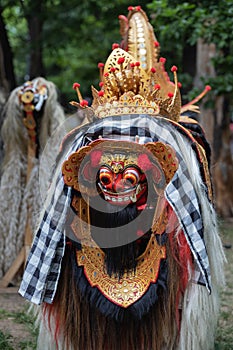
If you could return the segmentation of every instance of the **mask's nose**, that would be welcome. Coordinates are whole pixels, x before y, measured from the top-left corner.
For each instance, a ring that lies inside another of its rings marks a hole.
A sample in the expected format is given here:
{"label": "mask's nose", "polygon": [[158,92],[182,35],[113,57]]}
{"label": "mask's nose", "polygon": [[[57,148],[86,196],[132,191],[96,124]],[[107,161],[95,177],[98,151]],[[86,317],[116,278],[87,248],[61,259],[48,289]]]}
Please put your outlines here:
{"label": "mask's nose", "polygon": [[126,185],[123,179],[122,174],[117,174],[113,177],[112,188],[113,192],[114,192],[118,193],[123,191],[124,189],[125,191],[126,186],[124,185]]}

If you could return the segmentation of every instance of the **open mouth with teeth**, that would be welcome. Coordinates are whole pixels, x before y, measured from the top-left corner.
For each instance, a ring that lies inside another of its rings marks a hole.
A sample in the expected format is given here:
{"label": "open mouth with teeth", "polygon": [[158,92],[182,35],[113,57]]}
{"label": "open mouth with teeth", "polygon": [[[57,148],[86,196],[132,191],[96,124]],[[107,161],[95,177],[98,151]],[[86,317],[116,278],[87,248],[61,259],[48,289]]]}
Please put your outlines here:
{"label": "open mouth with teeth", "polygon": [[138,184],[132,189],[128,189],[124,191],[116,193],[107,190],[103,188],[101,184],[99,182],[99,186],[103,195],[104,199],[112,204],[123,205],[127,205],[131,203],[135,203],[139,201],[146,194],[147,190],[147,186],[144,182],[144,184]]}

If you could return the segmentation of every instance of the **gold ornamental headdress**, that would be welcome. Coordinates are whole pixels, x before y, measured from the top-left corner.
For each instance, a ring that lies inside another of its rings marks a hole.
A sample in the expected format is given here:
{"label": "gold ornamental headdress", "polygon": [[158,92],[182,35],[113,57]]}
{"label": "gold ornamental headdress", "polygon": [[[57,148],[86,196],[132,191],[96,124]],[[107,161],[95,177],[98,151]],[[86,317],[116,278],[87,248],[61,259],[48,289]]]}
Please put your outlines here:
{"label": "gold ornamental headdress", "polygon": [[[174,65],[171,69],[174,75],[174,83],[170,81],[169,77],[164,67],[166,59],[162,58],[157,62],[158,45],[147,17],[143,10],[138,6],[135,8],[131,8],[129,13],[128,24],[132,23],[132,30],[128,31],[127,51],[115,46],[105,64],[99,64],[101,82],[99,91],[92,86],[93,102],[91,108],[96,117],[101,118],[109,116],[127,114],[148,114],[154,116],[161,115],[176,121],[179,120],[181,105],[181,101],[178,82],[176,73],[177,69]],[[80,103],[75,102],[71,102],[72,105],[89,108],[87,105],[87,101],[83,100],[79,90],[79,84],[75,83],[72,87],[77,90]],[[123,25],[121,22],[121,31],[123,35]]]}
{"label": "gold ornamental headdress", "polygon": [[[141,67],[139,61],[135,61],[134,57],[123,50],[117,47],[110,55],[105,65],[101,84],[101,90],[99,91],[92,87],[93,102],[91,108],[96,117],[101,118],[114,115],[131,114],[163,115],[173,120],[178,121],[180,114],[181,102],[176,72],[177,68],[173,65],[172,70],[174,72],[175,84],[171,83],[167,78],[167,74],[164,69],[164,60],[160,59],[156,68],[152,67],[148,73]],[[80,107],[86,107],[85,100],[80,100]],[[75,89],[79,88],[77,83],[73,85]],[[75,102],[70,102],[74,105],[78,104]]]}
{"label": "gold ornamental headdress", "polygon": [[201,94],[190,102],[183,106],[181,104],[181,98],[179,88],[181,85],[177,79],[177,67],[173,66],[171,70],[174,74],[174,82],[170,81],[169,76],[165,69],[165,65],[166,59],[162,57],[158,60],[160,45],[156,38],[152,27],[145,12],[138,6],[128,6],[129,13],[127,17],[122,15],[119,16],[120,26],[120,33],[122,37],[121,49],[119,44],[113,44],[113,51],[108,58],[105,64],[101,63],[97,64],[100,70],[100,92],[92,86],[93,104],[88,108],[88,102],[82,99],[79,89],[80,85],[76,83],[72,86],[78,93],[79,103],[72,101],[71,104],[78,107],[87,108],[87,117],[91,117],[94,115],[98,118],[116,115],[129,114],[148,114],[154,116],[163,116],[177,122],[183,118],[181,114],[187,111],[192,111],[199,114],[199,107],[195,104],[202,99],[211,88],[207,85]]}

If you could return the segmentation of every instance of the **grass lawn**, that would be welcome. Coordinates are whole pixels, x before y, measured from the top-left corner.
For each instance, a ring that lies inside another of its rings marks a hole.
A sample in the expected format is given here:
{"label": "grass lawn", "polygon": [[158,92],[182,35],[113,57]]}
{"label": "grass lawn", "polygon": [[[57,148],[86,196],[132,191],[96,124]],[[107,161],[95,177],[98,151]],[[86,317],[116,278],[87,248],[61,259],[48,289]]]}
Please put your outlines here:
{"label": "grass lawn", "polygon": [[227,259],[227,263],[225,269],[226,282],[226,286],[222,292],[221,299],[221,312],[218,325],[215,350],[233,350],[233,219],[228,221],[221,224],[220,229],[221,237],[224,245],[226,246],[225,251]]}

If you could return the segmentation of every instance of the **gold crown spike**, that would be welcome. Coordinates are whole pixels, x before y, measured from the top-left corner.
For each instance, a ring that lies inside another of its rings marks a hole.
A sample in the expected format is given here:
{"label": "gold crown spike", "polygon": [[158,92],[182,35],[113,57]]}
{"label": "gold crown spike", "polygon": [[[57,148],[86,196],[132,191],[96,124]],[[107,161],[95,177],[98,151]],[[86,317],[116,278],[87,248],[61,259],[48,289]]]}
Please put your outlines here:
{"label": "gold crown spike", "polygon": [[149,72],[152,67],[154,67],[158,59],[159,51],[159,44],[155,36],[153,28],[149,22],[148,18],[146,14],[141,8],[140,6],[129,6],[128,8],[129,12],[128,17],[121,15],[119,17],[120,29],[120,33],[123,39],[122,44],[122,48],[132,55],[136,60],[141,62],[141,66],[145,71]]}
{"label": "gold crown spike", "polygon": [[194,105],[201,100],[211,89],[212,88],[208,85],[206,85],[204,90],[197,96],[191,101],[181,107],[181,113],[183,113],[187,111],[192,111],[198,113],[200,113],[199,108],[199,106]]}
{"label": "gold crown spike", "polygon": [[76,90],[77,95],[79,100],[79,103],[78,103],[75,101],[71,101],[70,104],[74,106],[80,108],[78,107],[84,108],[88,107],[88,101],[82,98],[82,96],[80,90],[79,91],[80,84],[76,82],[76,83],[73,84],[73,89]]}
{"label": "gold crown spike", "polygon": [[99,61],[98,66],[100,74],[100,81],[104,80],[103,79],[103,73],[104,63],[100,62]]}
{"label": "gold crown spike", "polygon": [[[121,47],[126,51],[132,55],[135,59],[140,61],[143,69],[148,73],[152,69],[156,68],[159,78],[156,79],[160,81],[160,92],[164,100],[166,95],[172,96],[174,93],[172,105],[167,106],[169,114],[178,112],[179,108],[179,104],[181,105],[180,97],[168,83],[169,79],[166,71],[159,66],[158,60],[160,45],[156,38],[153,28],[149,22],[147,15],[141,8],[140,6],[129,6],[128,9],[129,13],[127,17],[123,15],[119,15],[120,28],[120,32],[122,39]],[[193,100],[181,107],[181,114],[189,110],[194,112],[199,113],[199,107],[194,104],[201,100],[211,88],[208,85],[205,90]],[[165,63],[165,58],[160,58],[161,63]],[[162,108],[160,112],[162,114],[167,114]],[[171,107],[176,109],[176,111],[171,111]],[[165,101],[163,106],[165,108]]]}
{"label": "gold crown spike", "polygon": [[156,67],[147,72],[141,67],[141,63],[128,53],[120,48],[117,48],[112,51],[105,64],[101,90],[99,91],[92,87],[93,100],[92,107],[97,117],[102,118],[107,116],[127,114],[147,114],[156,116],[160,114],[175,121],[179,121],[181,103],[179,89],[176,74],[176,69],[173,69],[175,79],[174,84],[170,81],[164,67],[164,61],[160,60],[156,65]]}

